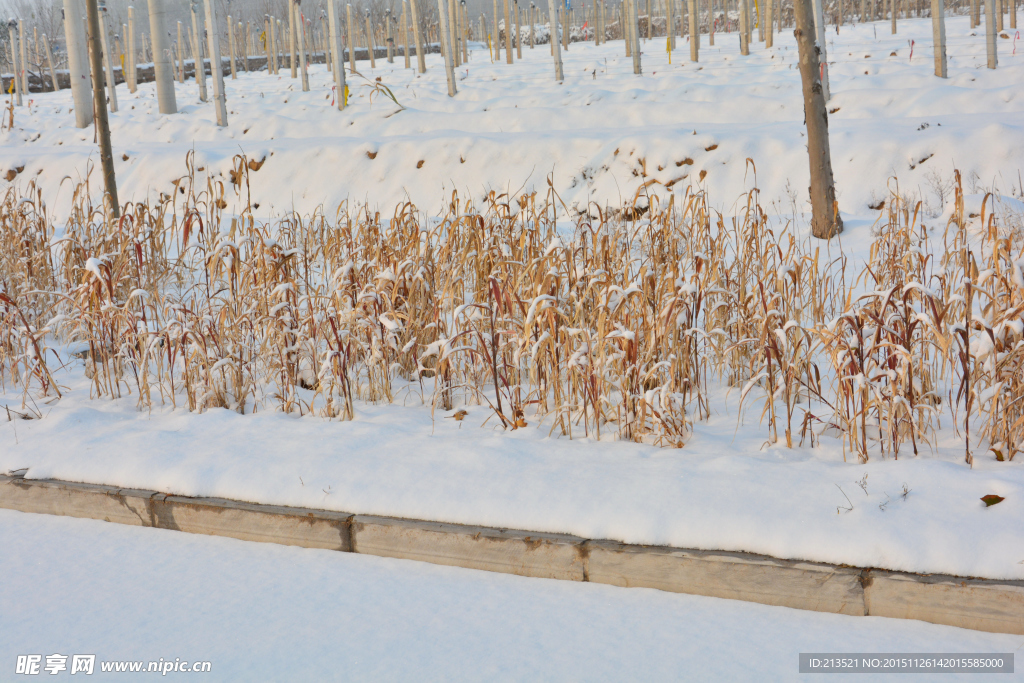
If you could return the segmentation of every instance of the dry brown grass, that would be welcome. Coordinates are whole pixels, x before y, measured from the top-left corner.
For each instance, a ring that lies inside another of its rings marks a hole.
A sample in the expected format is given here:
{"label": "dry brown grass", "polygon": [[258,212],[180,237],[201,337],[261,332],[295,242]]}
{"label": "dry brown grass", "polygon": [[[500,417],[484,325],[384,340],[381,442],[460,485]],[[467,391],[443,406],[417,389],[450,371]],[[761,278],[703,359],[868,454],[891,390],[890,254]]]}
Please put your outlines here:
{"label": "dry brown grass", "polygon": [[[920,222],[919,206],[905,206],[895,189],[878,224],[868,263],[854,269],[834,245],[800,239],[789,225],[773,227],[752,189],[736,218],[714,212],[702,191],[661,198],[646,184],[621,211],[592,205],[570,234],[558,234],[553,217],[564,208],[554,190],[515,197],[492,193],[479,205],[452,194],[444,215],[426,221],[410,203],[387,215],[345,203],[334,213],[290,214],[268,225],[255,220],[248,203],[248,159],[237,157],[231,187],[210,179],[201,185],[192,170],[175,185],[179,203],[130,204],[118,222],[90,203],[88,187],[77,189],[72,214],[57,240],[37,191],[6,193],[0,214],[0,381],[20,388],[26,397],[61,395],[50,368],[64,361],[45,345],[54,340],[81,349],[94,397],[134,396],[142,408],[160,403],[200,411],[220,407],[244,413],[267,409],[351,420],[360,401],[406,402],[416,396],[442,411],[469,404],[489,405],[496,423],[513,430],[540,419],[554,432],[681,447],[711,411],[710,398],[718,386],[732,391],[747,414],[757,404],[769,444],[833,433],[859,459],[931,448],[944,414],[962,430],[968,462],[979,448],[1008,461],[1024,448],[1024,238],[986,211],[983,235],[970,238],[958,189],[956,212],[936,243]],[[242,208],[235,216],[224,215],[229,198]]]}

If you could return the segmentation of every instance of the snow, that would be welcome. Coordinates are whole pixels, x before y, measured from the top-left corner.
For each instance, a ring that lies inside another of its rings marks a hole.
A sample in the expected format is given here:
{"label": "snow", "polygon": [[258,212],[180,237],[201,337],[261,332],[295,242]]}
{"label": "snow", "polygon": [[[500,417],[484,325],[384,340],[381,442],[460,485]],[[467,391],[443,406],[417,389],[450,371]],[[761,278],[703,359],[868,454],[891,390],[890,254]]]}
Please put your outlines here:
{"label": "snow", "polygon": [[[354,421],[340,422],[267,410],[244,416],[221,408],[198,414],[168,407],[140,413],[133,395],[119,400],[91,400],[82,360],[73,360],[68,371],[57,374],[66,397],[52,405],[38,405],[44,419],[0,421],[0,472],[28,467],[28,478],[51,478],[154,490],[181,495],[222,497],[247,501],[577,535],[632,543],[753,552],[782,557],[916,572],[1024,580],[1024,540],[1018,522],[1024,512],[1024,463],[978,458],[973,469],[963,463],[963,440],[948,430],[940,434],[936,451],[886,460],[876,457],[864,465],[844,461],[840,439],[823,434],[817,447],[767,446],[765,429],[737,429],[736,398],[711,397],[717,410],[709,420],[696,422],[684,449],[669,449],[617,441],[551,436],[551,422],[505,432],[485,406],[463,406],[469,414],[459,422],[444,414],[421,403],[416,385],[397,391],[394,405],[356,404]],[[994,492],[1006,500],[989,508],[979,498]],[[0,403],[18,407],[21,395],[9,394]]]}
{"label": "snow", "polygon": [[[982,633],[912,621],[833,615],[656,591],[511,576],[376,557],[288,547],[0,510],[0,576],[4,576],[0,615],[0,661],[5,677],[11,674],[19,654],[96,654],[96,671],[88,681],[124,678],[99,672],[101,661],[211,661],[205,680],[542,681],[599,680],[797,680],[799,652],[1019,652],[1024,637]],[[170,673],[168,679],[197,676]],[[944,681],[968,675],[945,674]]]}
{"label": "snow", "polygon": [[[357,404],[355,420],[340,423],[267,411],[243,417],[221,409],[198,414],[163,407],[140,413],[134,397],[92,401],[82,362],[72,358],[56,379],[67,391],[59,404],[35,406],[44,419],[0,421],[0,472],[28,467],[27,475],[268,503],[573,534],[636,543],[755,552],[783,557],[907,571],[1024,580],[1024,462],[963,464],[964,442],[945,419],[934,449],[896,461],[846,462],[835,434],[823,433],[817,447],[768,446],[754,415],[737,420],[738,393],[713,395],[711,419],[697,423],[683,450],[551,435],[550,422],[504,433],[479,405],[461,422],[431,412],[415,385],[403,389],[394,405]],[[185,154],[194,151],[194,167],[226,178],[236,153],[267,161],[249,176],[260,217],[324,205],[329,216],[341,200],[370,201],[389,211],[406,196],[427,211],[437,210],[453,188],[467,193],[545,191],[547,176],[568,206],[629,200],[650,177],[670,184],[677,197],[704,172],[713,200],[726,207],[754,185],[755,162],[762,201],[776,214],[800,214],[808,178],[793,35],[784,30],[770,52],[756,46],[749,58],[739,58],[735,34],[717,34],[715,49],[702,44],[700,64],[686,62],[685,40],[669,61],[658,40],[646,42],[643,77],[635,77],[618,41],[599,47],[575,43],[564,55],[567,81],[555,84],[547,49],[524,50],[523,62],[492,64],[478,45],[459,75],[459,95],[448,99],[438,55],[428,55],[429,72],[421,76],[380,59],[372,74],[394,90],[405,110],[375,97],[353,76],[353,105],[343,113],[331,108],[331,80],[322,65],[311,68],[311,93],[297,92],[297,82],[260,73],[227,80],[231,126],[217,129],[211,104],[198,104],[192,82],[177,86],[179,115],[158,115],[152,83],[117,93],[122,109],[111,117],[121,200],[154,198],[185,172]],[[895,187],[924,201],[929,225],[941,225],[952,209],[949,182],[955,167],[963,172],[968,215],[992,211],[991,188],[1004,211],[1024,213],[1018,171],[1024,153],[1024,63],[1000,42],[1000,69],[984,69],[984,35],[972,35],[965,16],[948,18],[950,79],[932,76],[930,20],[903,21],[895,38],[886,24],[830,29],[831,141],[841,207],[848,214],[842,248],[861,258],[868,249],[875,202]],[[67,91],[34,95],[31,106],[16,111],[16,130],[0,132],[0,170],[25,165],[14,183],[36,182],[55,217],[72,201],[69,183],[98,161],[91,130],[74,130]],[[0,405],[25,413],[20,392],[0,390]],[[421,357],[450,353],[449,343],[438,339]],[[992,493],[1006,499],[987,509],[979,498]],[[246,200],[228,191],[228,214]],[[97,274],[107,266],[91,258],[87,267]],[[544,306],[537,296],[528,317]],[[906,42],[916,40],[913,61]]]}
{"label": "snow", "polygon": [[[427,55],[427,74],[404,69],[404,60],[356,63],[367,78],[349,74],[352,105],[342,113],[331,106],[333,81],[324,65],[311,65],[310,92],[302,93],[297,80],[257,73],[226,79],[230,126],[216,127],[213,103],[199,103],[195,83],[176,84],[178,115],[157,114],[154,84],[142,84],[134,95],[119,86],[120,111],[110,116],[120,200],[140,200],[172,193],[172,181],[186,173],[185,154],[194,150],[194,165],[227,185],[229,212],[240,205],[227,181],[237,153],[266,162],[250,179],[258,216],[296,209],[306,214],[322,203],[329,215],[343,201],[368,202],[388,212],[406,197],[431,214],[447,203],[453,190],[476,197],[488,192],[547,191],[547,177],[569,207],[630,201],[643,182],[654,178],[679,192],[702,176],[716,206],[731,207],[756,182],[773,213],[794,214],[805,209],[808,172],[795,41],[787,28],[770,51],[755,43],[749,57],[739,56],[737,33],[717,33],[715,48],[703,36],[699,64],[690,63],[684,38],[669,61],[664,38],[644,41],[643,76],[634,76],[620,40],[600,46],[575,42],[563,55],[566,81],[556,84],[547,47],[524,48],[522,62],[492,64],[485,46],[473,43],[470,60],[458,70],[458,96],[448,98],[440,55]],[[961,169],[968,192],[978,193],[996,186],[1003,194],[1020,193],[1018,173],[1024,148],[1024,55],[1011,55],[1010,41],[999,40],[999,69],[985,69],[984,31],[969,29],[967,16],[947,18],[949,79],[933,76],[930,19],[901,21],[895,37],[885,23],[829,28],[831,144],[841,210],[858,217],[869,213],[868,206],[889,195],[890,178],[896,176],[902,193],[921,197],[933,216],[949,201],[953,168]],[[62,181],[81,178],[92,163],[92,192],[99,192],[98,154],[91,129],[74,129],[69,92],[32,94],[30,107],[15,110],[15,130],[0,132],[0,169],[26,167],[14,182],[36,181],[58,215],[70,205],[72,189]],[[406,109],[400,111],[387,97],[371,97],[371,83],[379,77]]]}

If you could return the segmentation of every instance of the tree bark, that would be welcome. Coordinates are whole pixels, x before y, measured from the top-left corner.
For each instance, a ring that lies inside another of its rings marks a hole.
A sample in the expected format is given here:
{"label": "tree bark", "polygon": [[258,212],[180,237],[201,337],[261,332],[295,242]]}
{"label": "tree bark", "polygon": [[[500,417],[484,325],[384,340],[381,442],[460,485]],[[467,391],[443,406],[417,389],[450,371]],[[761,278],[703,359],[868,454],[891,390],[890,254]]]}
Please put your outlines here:
{"label": "tree bark", "polygon": [[208,44],[211,66],[211,76],[213,88],[214,102],[218,126],[224,127],[228,125],[225,88],[223,78],[222,66],[216,10],[213,6],[213,0],[205,0],[207,25]]}
{"label": "tree bark", "polygon": [[93,105],[91,92],[89,88],[89,72],[86,39],[82,20],[80,0],[64,0],[65,20],[65,33],[69,73],[75,113],[76,127],[85,128],[93,122]]}
{"label": "tree bark", "polygon": [[447,13],[445,0],[438,0],[439,20],[439,39],[442,44],[442,49],[448,88],[448,96],[453,97],[457,94],[457,90],[454,69],[454,60],[453,47],[450,43],[450,33],[446,25]]}
{"label": "tree bark", "polygon": [[167,36],[165,25],[167,13],[165,4],[165,0],[149,0],[148,4],[152,43],[154,71],[159,112],[163,114],[175,114],[177,111],[170,49],[167,42]]}
{"label": "tree bark", "polygon": [[422,74],[426,71],[424,50],[423,41],[421,37],[418,11],[417,4],[417,0],[409,0],[410,5],[411,19],[413,27],[413,36],[416,48],[418,72]]}
{"label": "tree bark", "polygon": [[811,0],[794,0],[794,10],[796,25],[794,33],[798,46],[807,133],[807,142],[810,165],[810,195],[812,207],[812,233],[816,238],[829,239],[842,231],[843,225],[838,211],[829,145],[827,113],[820,77],[818,49],[814,41],[815,30]]}
{"label": "tree bark", "polygon": [[935,76],[942,78],[947,78],[946,40],[944,20],[944,4],[943,0],[931,0],[933,30],[934,58]]}
{"label": "tree bark", "polygon": [[699,62],[699,53],[700,39],[698,5],[697,0],[688,0],[689,6],[690,60],[693,62]]}
{"label": "tree bark", "polygon": [[204,59],[203,54],[202,34],[203,20],[198,8],[196,5],[192,5],[191,9],[193,29],[193,47],[194,63],[195,67],[194,72],[199,91],[200,101],[207,102],[207,96]]}
{"label": "tree bark", "polygon": [[550,33],[549,40],[551,45],[554,64],[556,81],[562,82],[564,79],[559,40],[558,37],[558,20],[556,4],[556,0],[548,0],[549,8]]}
{"label": "tree bark", "polygon": [[[331,45],[331,52],[333,67],[333,75],[335,83],[337,108],[342,111],[347,104],[346,81],[344,70],[344,54],[341,47],[341,28],[338,16],[338,8],[337,4],[341,0],[328,0],[329,16],[329,25]],[[406,46],[406,63],[408,67],[408,46]]]}
{"label": "tree bark", "polygon": [[994,0],[984,0],[985,6],[986,37],[987,55],[987,65],[989,69],[997,69],[997,46],[995,24]]}
{"label": "tree bark", "polygon": [[95,104],[95,122],[104,179],[105,194],[110,197],[112,216],[115,220],[120,217],[120,213],[106,105],[104,95],[104,80],[101,50],[99,38],[101,32],[97,0],[86,0],[89,31],[89,56],[92,75],[93,97]]}

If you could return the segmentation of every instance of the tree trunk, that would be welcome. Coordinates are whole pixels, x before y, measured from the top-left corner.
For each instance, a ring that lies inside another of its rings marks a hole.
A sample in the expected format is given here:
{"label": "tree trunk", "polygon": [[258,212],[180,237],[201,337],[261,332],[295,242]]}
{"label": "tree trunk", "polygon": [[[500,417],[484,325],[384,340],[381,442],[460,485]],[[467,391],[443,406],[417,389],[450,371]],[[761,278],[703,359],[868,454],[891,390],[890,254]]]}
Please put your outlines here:
{"label": "tree trunk", "polygon": [[453,48],[450,43],[449,32],[445,26],[447,13],[445,0],[438,0],[439,18],[439,39],[442,44],[442,49],[444,60],[448,89],[448,95],[453,98],[457,93],[456,82],[454,72],[454,61]]}
{"label": "tree trunk", "polygon": [[942,78],[947,78],[946,41],[944,19],[944,4],[943,0],[932,0],[931,4],[932,12],[935,76]]}
{"label": "tree trunk", "polygon": [[425,73],[426,69],[425,62],[424,45],[421,37],[419,19],[417,4],[417,0],[409,0],[410,5],[411,19],[413,27],[413,36],[416,48],[418,71],[420,74]]}
{"label": "tree trunk", "polygon": [[690,44],[690,60],[698,63],[699,57],[700,34],[698,21],[699,17],[697,0],[688,0],[690,17],[689,20]]}
{"label": "tree trunk", "polygon": [[65,32],[69,73],[75,113],[76,127],[85,128],[93,122],[93,107],[92,96],[89,86],[89,72],[85,33],[82,20],[80,0],[64,0],[65,20]]}
{"label": "tree trunk", "polygon": [[812,233],[816,238],[828,239],[840,233],[843,227],[836,199],[829,144],[827,113],[820,77],[818,50],[814,38],[815,32],[811,0],[794,0],[794,10],[796,25],[794,33],[798,46],[807,135],[807,142],[810,164],[810,195],[812,207]]}
{"label": "tree trunk", "polygon": [[97,0],[86,0],[89,31],[89,53],[92,75],[93,97],[95,104],[95,119],[96,131],[100,149],[101,166],[103,171],[105,191],[111,202],[112,217],[116,219],[120,217],[119,203],[115,177],[109,128],[104,93],[104,81],[100,41],[100,24]]}
{"label": "tree trunk", "polygon": [[199,96],[201,101],[206,102],[207,98],[202,40],[201,41],[203,21],[197,7],[193,4],[192,8],[193,38],[193,49],[195,69],[195,76],[199,91]]}
{"label": "tree trunk", "polygon": [[[822,0],[813,0],[812,8],[814,12],[815,32],[818,50],[819,70],[823,96],[826,103],[831,99],[827,57],[825,22]],[[891,1],[895,4],[895,0]]]}
{"label": "tree trunk", "polygon": [[560,47],[558,37],[558,21],[556,5],[556,0],[548,0],[549,8],[550,33],[549,40],[551,44],[554,64],[556,81],[562,82],[564,79]]}
{"label": "tree trunk", "polygon": [[[341,28],[338,16],[338,8],[337,4],[340,0],[328,0],[330,41],[334,80],[336,89],[336,100],[338,109],[343,110],[347,104],[346,81],[344,70],[344,56],[341,46]],[[408,67],[408,46],[406,46],[406,63]]]}
{"label": "tree trunk", "polygon": [[205,0],[206,10],[208,45],[211,64],[211,77],[213,86],[214,102],[218,126],[224,127],[228,125],[225,88],[223,78],[219,39],[219,34],[216,11],[213,5],[213,0]]}
{"label": "tree trunk", "polygon": [[[173,114],[177,113],[174,83],[170,52],[167,42],[167,35],[165,30],[166,14],[165,0],[149,0],[148,3],[153,55],[154,73],[159,112],[163,114]],[[111,109],[116,112],[116,107]]]}
{"label": "tree trunk", "polygon": [[984,0],[985,6],[986,35],[987,55],[987,65],[989,69],[997,69],[997,46],[995,24],[994,0]]}

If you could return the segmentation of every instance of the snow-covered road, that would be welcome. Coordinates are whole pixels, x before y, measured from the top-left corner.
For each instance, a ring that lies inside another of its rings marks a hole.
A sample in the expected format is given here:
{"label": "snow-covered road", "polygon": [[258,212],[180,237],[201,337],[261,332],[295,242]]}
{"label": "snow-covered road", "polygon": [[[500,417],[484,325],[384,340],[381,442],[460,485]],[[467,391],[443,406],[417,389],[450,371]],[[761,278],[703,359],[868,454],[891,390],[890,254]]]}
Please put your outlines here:
{"label": "snow-covered road", "polygon": [[[210,661],[209,674],[168,674],[170,678],[253,681],[535,681],[796,680],[799,652],[1023,652],[1024,637],[974,632],[911,621],[839,616],[656,591],[525,578],[383,558],[295,548],[0,510],[0,680],[33,679],[14,674],[18,654],[53,655],[96,654],[95,674],[84,680],[123,680],[131,675],[100,672],[103,661]],[[70,671],[51,676],[42,671],[39,679],[62,680]]]}

